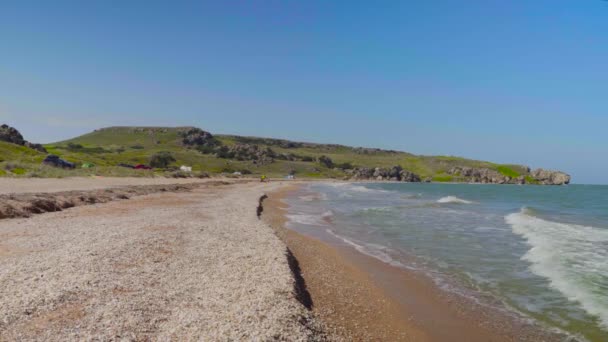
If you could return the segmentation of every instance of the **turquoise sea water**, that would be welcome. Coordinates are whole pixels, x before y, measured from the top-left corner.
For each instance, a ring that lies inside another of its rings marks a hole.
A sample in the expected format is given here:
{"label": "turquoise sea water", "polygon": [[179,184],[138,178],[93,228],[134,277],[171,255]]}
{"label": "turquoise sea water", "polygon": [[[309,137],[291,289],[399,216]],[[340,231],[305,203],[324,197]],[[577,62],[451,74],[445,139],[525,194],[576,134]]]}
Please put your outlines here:
{"label": "turquoise sea water", "polygon": [[492,297],[504,307],[533,319],[547,327],[566,331],[582,340],[608,341],[608,186],[573,185],[558,187],[499,185],[382,183],[320,183],[307,185],[287,201],[290,205],[288,216],[292,227],[324,232],[342,240],[362,252],[394,265],[429,273],[442,288],[469,296]]}

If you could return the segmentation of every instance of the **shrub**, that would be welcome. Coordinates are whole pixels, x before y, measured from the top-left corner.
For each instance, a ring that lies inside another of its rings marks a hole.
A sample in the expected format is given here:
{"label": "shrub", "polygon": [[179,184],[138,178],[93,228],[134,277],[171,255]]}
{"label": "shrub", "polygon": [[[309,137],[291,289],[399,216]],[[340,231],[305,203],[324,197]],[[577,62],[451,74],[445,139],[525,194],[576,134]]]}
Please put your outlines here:
{"label": "shrub", "polygon": [[176,160],[170,152],[162,151],[164,152],[160,152],[153,154],[150,158],[150,166],[157,168],[167,168],[171,163],[176,161]]}
{"label": "shrub", "polygon": [[18,167],[18,165],[12,162],[7,162],[4,166],[4,170],[8,171],[12,171],[14,169]]}
{"label": "shrub", "polygon": [[539,182],[537,180],[532,177],[528,175],[526,175],[525,178],[526,183],[529,184],[539,184]]}
{"label": "shrub", "polygon": [[12,168],[12,173],[16,174],[17,175],[24,175],[26,172],[27,171],[23,168],[14,168],[13,170]]}
{"label": "shrub", "polygon": [[324,155],[323,155],[318,158],[319,163],[324,166],[328,168],[333,168],[333,164],[334,166],[332,159]]}
{"label": "shrub", "polygon": [[507,176],[512,178],[516,178],[520,176],[520,174],[514,170],[506,166],[498,166],[497,169],[497,171],[501,173],[502,175]]}
{"label": "shrub", "polygon": [[199,171],[201,172],[197,172],[193,174],[194,177],[199,178],[208,178],[210,177],[208,173],[207,172]]}
{"label": "shrub", "polygon": [[347,162],[340,164],[336,164],[335,167],[342,169],[354,169],[354,167],[351,163]]}
{"label": "shrub", "polygon": [[451,182],[454,180],[452,176],[448,175],[437,175],[432,178],[433,183],[434,182]]}
{"label": "shrub", "polygon": [[205,154],[210,154],[215,153],[216,149],[214,146],[204,145],[200,145],[202,146],[197,146],[196,148],[200,153]]}
{"label": "shrub", "polygon": [[302,161],[307,162],[314,162],[315,160],[315,158],[310,156],[303,156],[301,159]]}
{"label": "shrub", "polygon": [[190,173],[182,171],[175,171],[167,174],[168,177],[177,178],[189,178],[193,176]]}
{"label": "shrub", "polygon": [[247,169],[243,169],[239,171],[239,173],[240,171],[242,175],[252,174],[252,171],[251,171]]}
{"label": "shrub", "polygon": [[130,146],[131,149],[135,149],[137,150],[144,149],[144,146],[138,144],[136,145]]}

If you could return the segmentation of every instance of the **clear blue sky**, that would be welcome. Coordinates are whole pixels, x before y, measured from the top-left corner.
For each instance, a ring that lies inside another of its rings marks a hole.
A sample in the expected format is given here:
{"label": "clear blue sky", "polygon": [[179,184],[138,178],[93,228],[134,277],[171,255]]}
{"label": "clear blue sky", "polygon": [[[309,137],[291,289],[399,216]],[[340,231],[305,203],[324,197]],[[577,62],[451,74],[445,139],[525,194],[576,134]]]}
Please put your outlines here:
{"label": "clear blue sky", "polygon": [[0,121],[16,126],[30,141],[52,142],[110,125],[195,125],[212,132],[288,138],[299,140],[398,149],[420,154],[454,155],[505,163],[509,162],[566,170],[579,183],[608,183],[608,1],[595,0],[347,1],[235,1],[199,2],[142,0],[129,2],[91,1],[0,1]]}

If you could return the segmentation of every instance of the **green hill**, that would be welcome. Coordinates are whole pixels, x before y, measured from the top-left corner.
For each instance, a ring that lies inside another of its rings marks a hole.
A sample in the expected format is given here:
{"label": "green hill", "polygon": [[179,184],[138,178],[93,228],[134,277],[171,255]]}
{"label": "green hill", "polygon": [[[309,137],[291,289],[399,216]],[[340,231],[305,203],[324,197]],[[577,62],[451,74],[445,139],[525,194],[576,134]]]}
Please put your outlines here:
{"label": "green hill", "polygon": [[[212,137],[214,146],[188,145],[184,143],[184,135],[192,127],[108,127],[68,140],[45,145],[48,152],[80,165],[84,163],[92,163],[97,166],[93,169],[79,169],[64,172],[69,174],[134,175],[150,175],[150,172],[118,168],[117,164],[148,164],[151,156],[156,153],[166,151],[171,153],[175,159],[174,166],[186,165],[192,166],[194,171],[217,173],[239,171],[243,173],[264,174],[273,177],[281,177],[293,171],[299,178],[343,178],[346,174],[341,170],[356,167],[390,167],[398,165],[425,178],[430,178],[436,181],[458,181],[458,175],[447,174],[449,170],[454,166],[492,169],[511,177],[528,174],[528,170],[524,166],[510,165],[502,165],[456,157],[442,156],[419,156],[404,152],[365,148],[357,148],[339,145],[295,142],[286,140],[226,135],[219,135]],[[38,166],[45,155],[22,147],[5,147],[12,144],[2,143],[0,156],[5,160],[23,164],[21,168],[46,177],[49,171]],[[334,165],[322,165],[317,160],[322,156],[330,157]],[[238,150],[239,146],[244,146],[250,150],[244,151]],[[263,162],[266,155],[270,155],[272,160]],[[259,158],[251,153],[260,154]]]}

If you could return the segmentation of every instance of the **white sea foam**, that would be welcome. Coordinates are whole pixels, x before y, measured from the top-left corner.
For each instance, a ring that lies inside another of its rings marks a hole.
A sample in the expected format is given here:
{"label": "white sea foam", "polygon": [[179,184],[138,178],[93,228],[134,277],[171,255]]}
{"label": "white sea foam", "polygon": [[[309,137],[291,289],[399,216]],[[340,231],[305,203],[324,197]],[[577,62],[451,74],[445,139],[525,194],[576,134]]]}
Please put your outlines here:
{"label": "white sea foam", "polygon": [[317,193],[304,195],[299,197],[299,199],[306,202],[319,201],[323,201],[328,199],[326,194],[324,193],[319,193],[321,192]]}
{"label": "white sea foam", "polygon": [[549,280],[551,286],[559,291],[570,300],[580,303],[581,307],[590,314],[598,317],[603,328],[608,329],[608,297],[605,292],[608,287],[608,229],[548,221],[531,215],[528,210],[524,209],[520,212],[511,214],[505,217],[506,222],[512,226],[513,232],[525,238],[531,247],[522,259],[531,262],[530,268],[532,272]]}
{"label": "white sea foam", "polygon": [[325,218],[326,219],[332,217],[334,215],[333,211],[329,210],[325,211],[322,215],[321,213],[321,218]]}
{"label": "white sea foam", "polygon": [[366,187],[365,186],[351,183],[328,183],[326,184],[332,187],[342,189],[346,191],[356,192],[367,193],[386,193],[391,191],[380,189],[374,189]]}
{"label": "white sea foam", "polygon": [[323,216],[308,214],[289,214],[285,216],[289,219],[289,221],[292,223],[308,225],[321,226],[325,226],[329,225],[323,220]]}
{"label": "white sea foam", "polygon": [[455,196],[445,196],[447,197],[443,197],[438,200],[437,199],[437,203],[447,203],[466,204],[472,204],[473,202],[459,198]]}
{"label": "white sea foam", "polygon": [[415,269],[412,267],[406,265],[392,258],[387,252],[389,251],[387,247],[375,244],[369,243],[366,244],[354,242],[353,240],[349,239],[337,234],[330,229],[326,229],[326,232],[354,248],[361,253],[377,259],[387,264],[398,267],[410,269]]}

